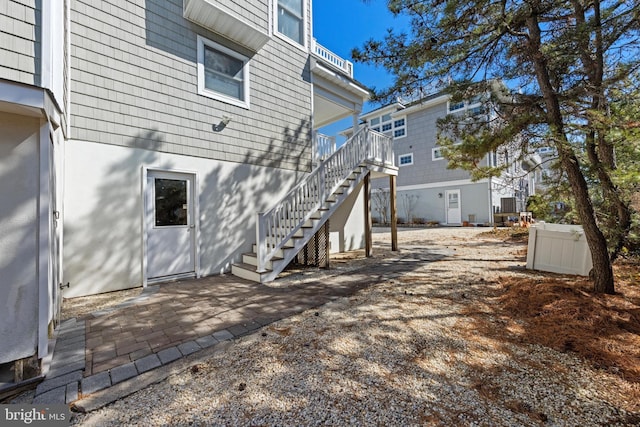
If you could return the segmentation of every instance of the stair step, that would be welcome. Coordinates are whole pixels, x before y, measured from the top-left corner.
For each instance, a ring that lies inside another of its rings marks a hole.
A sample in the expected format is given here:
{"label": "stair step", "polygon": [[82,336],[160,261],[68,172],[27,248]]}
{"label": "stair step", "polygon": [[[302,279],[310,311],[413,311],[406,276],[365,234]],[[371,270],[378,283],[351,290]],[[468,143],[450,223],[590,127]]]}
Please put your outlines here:
{"label": "stair step", "polygon": [[262,283],[262,279],[272,271],[269,270],[263,273],[259,273],[256,271],[256,267],[249,264],[239,263],[241,264],[232,264],[232,274],[241,278],[255,282]]}
{"label": "stair step", "polygon": [[[257,253],[243,253],[242,258],[243,264],[252,265],[255,269],[257,266]],[[266,265],[265,267],[270,270],[273,269],[273,263],[282,262],[284,257],[278,256],[274,256]]]}
{"label": "stair step", "polygon": [[[275,256],[279,258],[283,258],[284,254],[284,251],[288,249],[293,249],[295,248],[291,245],[285,245],[283,248],[277,251],[276,252]],[[255,243],[252,247],[253,252],[254,256],[257,252],[257,246]]]}

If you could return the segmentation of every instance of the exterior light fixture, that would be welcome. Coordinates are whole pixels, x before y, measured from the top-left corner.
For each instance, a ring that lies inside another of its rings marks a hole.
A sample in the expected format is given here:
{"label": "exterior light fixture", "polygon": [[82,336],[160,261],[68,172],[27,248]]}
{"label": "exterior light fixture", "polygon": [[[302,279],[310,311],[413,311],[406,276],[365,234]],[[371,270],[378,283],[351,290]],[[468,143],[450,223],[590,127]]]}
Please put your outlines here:
{"label": "exterior light fixture", "polygon": [[227,116],[222,116],[221,120],[218,124],[214,124],[212,127],[214,132],[220,132],[225,129],[225,128],[231,120],[231,118]]}

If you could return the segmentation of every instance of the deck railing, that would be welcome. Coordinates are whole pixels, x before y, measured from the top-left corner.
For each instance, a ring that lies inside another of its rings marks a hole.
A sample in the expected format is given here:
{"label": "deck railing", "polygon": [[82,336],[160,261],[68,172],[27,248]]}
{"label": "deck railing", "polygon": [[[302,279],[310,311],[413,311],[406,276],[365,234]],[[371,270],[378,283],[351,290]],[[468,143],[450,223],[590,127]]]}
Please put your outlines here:
{"label": "deck railing", "polygon": [[335,54],[321,45],[314,39],[312,39],[312,52],[317,56],[346,73],[349,77],[353,78],[353,65],[350,61],[346,60]]}
{"label": "deck railing", "polygon": [[388,165],[393,165],[392,138],[365,127],[361,129],[343,145],[336,150],[271,208],[267,212],[257,214],[256,232],[257,252],[257,271],[261,273],[266,271],[266,265],[275,255],[318,210],[349,176],[356,169],[362,164],[368,161]]}

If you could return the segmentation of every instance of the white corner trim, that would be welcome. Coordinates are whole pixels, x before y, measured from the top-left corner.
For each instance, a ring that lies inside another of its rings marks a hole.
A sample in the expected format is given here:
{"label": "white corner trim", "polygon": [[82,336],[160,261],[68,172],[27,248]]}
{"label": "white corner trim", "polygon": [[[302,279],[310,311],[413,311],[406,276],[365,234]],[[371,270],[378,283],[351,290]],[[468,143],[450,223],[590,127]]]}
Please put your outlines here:
{"label": "white corner trim", "polygon": [[41,121],[38,150],[40,167],[39,172],[38,221],[38,246],[37,269],[38,295],[38,331],[37,336],[38,358],[44,358],[48,353],[48,331],[50,299],[50,285],[52,277],[51,264],[51,226],[50,183],[50,155],[51,145],[49,122]]}

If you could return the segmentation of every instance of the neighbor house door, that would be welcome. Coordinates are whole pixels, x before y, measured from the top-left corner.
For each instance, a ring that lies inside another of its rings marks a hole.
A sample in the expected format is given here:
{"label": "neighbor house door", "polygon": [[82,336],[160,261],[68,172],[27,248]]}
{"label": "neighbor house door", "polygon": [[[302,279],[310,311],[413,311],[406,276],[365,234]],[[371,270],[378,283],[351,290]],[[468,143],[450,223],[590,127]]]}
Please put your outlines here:
{"label": "neighbor house door", "polygon": [[446,190],[446,202],[447,224],[461,224],[461,211],[460,194],[460,190]]}
{"label": "neighbor house door", "polygon": [[147,281],[156,281],[175,276],[190,275],[195,274],[196,239],[194,197],[194,175],[169,172],[148,170],[147,177],[145,210],[147,237],[146,245],[147,269]]}

